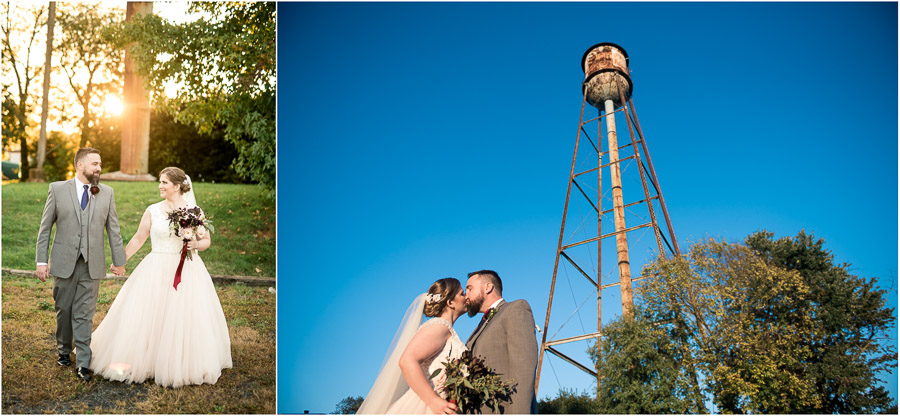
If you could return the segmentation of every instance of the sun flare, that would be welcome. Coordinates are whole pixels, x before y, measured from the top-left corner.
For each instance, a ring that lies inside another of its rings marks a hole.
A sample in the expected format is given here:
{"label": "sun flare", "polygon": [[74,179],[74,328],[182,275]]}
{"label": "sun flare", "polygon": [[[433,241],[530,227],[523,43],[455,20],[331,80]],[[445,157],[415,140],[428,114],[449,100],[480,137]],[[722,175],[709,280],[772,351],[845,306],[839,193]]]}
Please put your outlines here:
{"label": "sun flare", "polygon": [[120,99],[114,95],[110,95],[106,97],[104,105],[105,110],[109,113],[117,116],[121,114],[123,110],[123,105]]}

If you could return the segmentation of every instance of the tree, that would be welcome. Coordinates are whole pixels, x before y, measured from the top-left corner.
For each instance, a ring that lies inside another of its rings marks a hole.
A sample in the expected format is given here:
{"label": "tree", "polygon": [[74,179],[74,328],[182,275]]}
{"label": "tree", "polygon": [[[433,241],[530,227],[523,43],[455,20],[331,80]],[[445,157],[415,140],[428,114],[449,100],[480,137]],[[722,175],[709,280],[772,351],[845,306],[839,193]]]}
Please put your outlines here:
{"label": "tree", "polygon": [[604,413],[599,410],[597,401],[593,397],[583,393],[579,394],[574,391],[565,389],[561,389],[556,398],[547,400],[543,399],[538,402],[538,414],[591,414]]}
{"label": "tree", "polygon": [[[809,331],[815,316],[808,311],[795,311],[793,306],[810,292],[810,288],[797,272],[786,270],[771,263],[746,246],[709,240],[693,246],[689,254],[680,258],[656,260],[646,267],[643,275],[654,274],[657,278],[645,280],[638,290],[638,297],[649,319],[663,326],[676,347],[674,353],[680,365],[696,367],[704,377],[704,391],[712,396],[713,403],[724,413],[790,413],[799,406],[810,407],[818,405],[820,399],[814,392],[814,383],[810,378],[801,376],[805,362],[811,354],[808,347],[801,341],[813,336]],[[681,328],[685,336],[676,333]]]}
{"label": "tree", "polygon": [[193,181],[198,182],[213,182],[242,183],[246,182],[232,168],[231,161],[237,157],[238,151],[232,143],[224,140],[224,128],[219,126],[206,133],[201,133],[192,125],[187,125],[176,122],[172,116],[164,113],[155,112],[151,113],[150,133],[150,144],[149,171],[154,174],[169,166],[178,166],[188,168]]}
{"label": "tree", "polygon": [[364,398],[360,396],[349,396],[337,404],[335,410],[332,414],[355,414],[361,405],[364,400]]}
{"label": "tree", "polygon": [[13,73],[15,80],[15,85],[7,83],[7,77],[3,76],[3,101],[2,110],[3,116],[2,141],[4,148],[12,143],[18,142],[21,150],[20,180],[27,180],[30,168],[28,153],[29,148],[27,131],[32,124],[29,119],[34,107],[33,100],[32,83],[40,73],[43,66],[31,64],[32,48],[36,46],[41,29],[46,23],[46,5],[35,6],[29,3],[31,8],[27,10],[18,10],[18,3],[4,2],[3,7],[3,19],[0,28],[3,34],[2,57],[2,70],[4,74]]}
{"label": "tree", "polygon": [[606,414],[669,414],[702,413],[702,398],[693,397],[694,392],[691,381],[691,376],[680,363],[684,361],[680,350],[666,329],[653,323],[639,308],[635,308],[634,319],[619,318],[604,328],[599,361],[596,346],[587,349],[597,370],[600,381],[598,385],[597,404],[598,412]]}
{"label": "tree", "polygon": [[785,237],[774,241],[772,232],[761,231],[748,236],[745,243],[757,253],[780,267],[795,272],[809,289],[785,307],[784,316],[807,315],[815,316],[803,332],[810,335],[798,341],[808,352],[802,365],[794,370],[795,377],[807,377],[813,381],[812,386],[819,400],[813,406],[798,406],[788,409],[788,413],[878,413],[888,411],[895,405],[885,389],[877,385],[880,375],[885,375],[890,367],[896,367],[897,357],[890,332],[894,324],[894,310],[885,306],[885,290],[876,288],[874,278],[868,280],[849,273],[850,264],[836,265],[832,253],[824,248],[824,241],[802,231],[794,238]]}
{"label": "tree", "polygon": [[45,54],[44,77],[42,85],[42,106],[40,127],[35,176],[32,180],[45,181],[45,175],[43,171],[43,167],[46,157],[47,131],[47,124],[49,105],[49,97],[52,63],[52,43],[55,24],[55,17],[56,1],[51,1],[49,5],[47,24],[47,32]]}
{"label": "tree", "polygon": [[[70,137],[59,131],[51,131],[47,138],[47,151],[45,155],[45,163],[43,167],[44,176],[47,181],[53,181],[66,180],[70,170],[74,170],[74,159],[77,149],[77,138]],[[30,143],[32,153],[36,151],[37,143]],[[106,168],[106,157],[104,154],[104,168]]]}
{"label": "tree", "polygon": [[102,101],[108,93],[121,91],[122,79],[123,51],[106,34],[106,28],[116,24],[122,20],[121,12],[105,9],[101,4],[73,3],[60,9],[59,23],[62,30],[62,34],[58,47],[61,67],[68,78],[68,82],[82,109],[82,116],[79,124],[81,132],[80,148],[93,143],[92,128],[95,124],[93,109],[102,105]]}
{"label": "tree", "polygon": [[[196,126],[201,133],[208,133],[220,125],[225,125],[225,139],[234,144],[239,152],[233,163],[234,170],[241,176],[259,183],[274,193],[275,181],[275,93],[276,89],[275,4],[271,2],[195,2],[190,5],[190,11],[206,15],[195,21],[177,25],[167,22],[155,15],[143,15],[123,24],[117,35],[121,45],[129,45],[136,69],[143,77],[156,107],[174,116],[176,121]],[[164,94],[165,86],[173,84],[181,86],[172,98]]]}

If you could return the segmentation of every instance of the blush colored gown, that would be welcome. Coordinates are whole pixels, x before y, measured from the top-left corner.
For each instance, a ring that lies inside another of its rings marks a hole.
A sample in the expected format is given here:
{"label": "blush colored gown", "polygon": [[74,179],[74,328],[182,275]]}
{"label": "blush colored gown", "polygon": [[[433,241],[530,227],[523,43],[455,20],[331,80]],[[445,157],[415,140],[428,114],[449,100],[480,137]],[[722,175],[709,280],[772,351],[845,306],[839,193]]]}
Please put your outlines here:
{"label": "blush colored gown", "polygon": [[[456,332],[452,327],[451,323],[441,318],[433,318],[423,323],[420,329],[428,325],[444,325],[450,330],[451,336],[438,354],[422,363],[422,369],[427,379],[438,369],[443,370],[445,361],[459,358],[467,348]],[[386,414],[432,414],[431,410],[412,389],[408,389],[401,397],[391,404]],[[447,399],[447,393],[441,390],[446,375],[442,372],[433,379],[429,380],[433,387],[440,397]]]}
{"label": "blush colored gown", "polygon": [[232,367],[229,332],[224,314],[210,275],[198,253],[194,251],[192,261],[186,258],[177,290],[173,287],[174,276],[179,263],[182,244],[182,239],[171,234],[163,201],[147,208],[151,218],[150,238],[152,250],[133,271],[114,300],[107,315],[93,333],[91,342],[92,358],[90,368],[96,374],[110,380],[139,383],[152,378],[159,386],[174,387],[216,382],[224,369]]}

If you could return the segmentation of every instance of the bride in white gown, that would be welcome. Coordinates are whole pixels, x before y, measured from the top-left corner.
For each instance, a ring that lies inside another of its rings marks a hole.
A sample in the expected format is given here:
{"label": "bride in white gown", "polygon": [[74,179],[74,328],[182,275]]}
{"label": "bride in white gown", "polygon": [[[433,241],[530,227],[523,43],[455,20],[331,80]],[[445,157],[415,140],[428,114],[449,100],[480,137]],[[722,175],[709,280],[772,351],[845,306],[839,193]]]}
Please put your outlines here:
{"label": "bride in white gown", "polygon": [[[466,347],[453,328],[455,320],[466,312],[466,302],[460,282],[454,278],[444,278],[433,283],[427,293],[419,295],[410,306],[390,347],[386,358],[372,388],[356,414],[455,414],[458,406],[447,401],[447,393],[443,390],[444,372],[433,379],[428,378],[438,369],[443,369],[443,363],[461,356]],[[421,324],[423,314],[433,318]]]}
{"label": "bride in white gown", "polygon": [[[196,206],[190,180],[181,169],[170,167],[160,172],[159,191],[164,200],[150,206],[145,210],[138,230],[125,249],[128,260],[142,247],[149,235],[153,249],[133,271],[119,292],[104,319],[93,333],[91,345],[93,355],[90,367],[94,373],[110,380],[139,383],[152,378],[158,384],[169,387],[216,382],[224,369],[232,367],[229,333],[223,311],[209,273],[197,252],[184,261],[180,282],[176,289],[173,284],[183,244],[181,237],[170,235],[168,213],[175,209]],[[210,247],[211,241],[208,231],[188,243],[188,249],[203,251]]]}

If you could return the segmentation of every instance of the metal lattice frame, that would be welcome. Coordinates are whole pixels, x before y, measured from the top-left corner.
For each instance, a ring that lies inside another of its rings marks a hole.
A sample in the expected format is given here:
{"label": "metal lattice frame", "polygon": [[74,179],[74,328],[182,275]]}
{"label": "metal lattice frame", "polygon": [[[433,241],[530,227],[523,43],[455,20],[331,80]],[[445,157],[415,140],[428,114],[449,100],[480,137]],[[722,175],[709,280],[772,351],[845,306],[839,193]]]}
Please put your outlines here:
{"label": "metal lattice frame", "polygon": [[[599,377],[590,365],[585,365],[567,356],[554,347],[572,342],[596,339],[598,356],[601,348],[602,314],[602,290],[618,286],[623,290],[622,312],[628,317],[634,305],[630,295],[631,282],[647,278],[643,275],[632,280],[629,270],[626,235],[631,232],[652,226],[659,254],[665,257],[666,251],[675,256],[681,255],[662,192],[649,152],[646,140],[640,127],[632,99],[625,99],[622,83],[618,82],[619,98],[623,104],[618,110],[612,109],[613,101],[607,101],[599,116],[585,121],[585,107],[587,95],[583,97],[580,120],[576,139],[554,265],[546,316],[544,324],[535,385],[535,393],[539,385],[545,352],[549,352],[594,377]],[[548,341],[548,332],[560,258],[569,263],[597,289],[597,332]],[[567,245],[563,245],[567,217],[573,184],[597,213],[597,236]],[[619,165],[626,160],[633,160],[637,163],[644,194],[643,199],[625,205],[621,198],[621,181],[614,175],[619,175]],[[619,254],[619,281],[609,284],[602,284],[601,240],[616,237]],[[597,270],[596,280],[565,251],[569,249],[597,241]],[[597,155],[597,166],[579,173],[575,171],[579,145],[582,134],[588,139]],[[613,197],[614,208],[602,211],[602,171],[609,168],[614,184],[618,179],[619,195]],[[630,227],[625,226],[623,214],[625,207],[645,206],[650,216],[650,222]],[[596,170],[598,177],[596,205],[591,199],[576,179],[580,176]],[[630,144],[619,147],[616,140],[615,115],[620,112],[624,113],[631,140]],[[603,215],[612,212],[616,213],[616,227],[614,232],[603,234],[601,227]],[[659,201],[668,233],[668,238],[660,231],[653,203],[654,199]],[[602,152],[602,128],[601,123],[606,118],[607,136],[610,151]],[[596,145],[591,139],[585,126],[597,122],[598,141]],[[631,146],[634,155],[618,160],[618,151]],[[603,155],[610,155],[610,163],[602,164]],[[630,292],[625,296],[625,289]]]}

